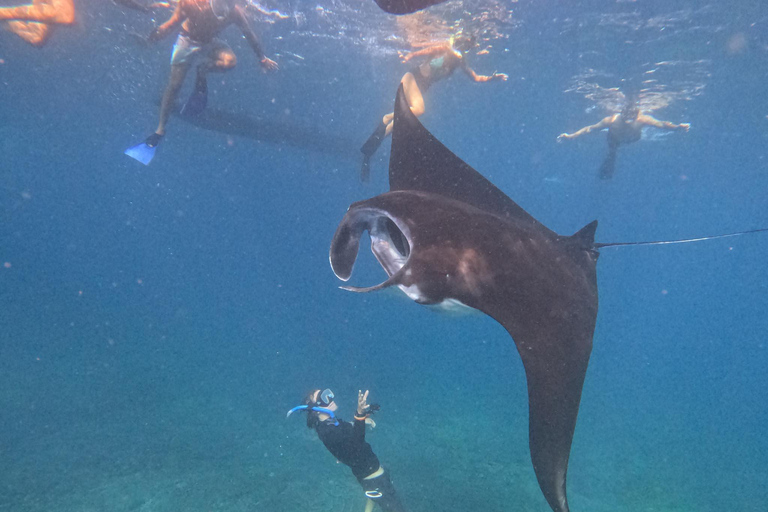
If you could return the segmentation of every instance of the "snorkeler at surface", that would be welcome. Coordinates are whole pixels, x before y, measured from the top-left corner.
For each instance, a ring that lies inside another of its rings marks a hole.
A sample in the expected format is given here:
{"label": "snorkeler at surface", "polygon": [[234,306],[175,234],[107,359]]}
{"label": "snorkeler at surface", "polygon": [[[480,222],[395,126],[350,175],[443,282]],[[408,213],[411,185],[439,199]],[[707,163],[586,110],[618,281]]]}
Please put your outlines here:
{"label": "snorkeler at surface", "polygon": [[299,410],[305,410],[307,414],[307,426],[314,429],[325,446],[338,461],[350,467],[353,474],[363,488],[367,499],[365,512],[371,512],[376,503],[385,512],[403,512],[405,509],[399,499],[388,474],[380,464],[369,443],[365,441],[365,424],[376,425],[370,417],[378,408],[377,404],[367,404],[368,392],[359,391],[357,412],[352,423],[342,421],[334,414],[338,407],[334,400],[334,394],[330,389],[312,391],[304,398],[304,404],[293,408],[288,412],[288,416]]}
{"label": "snorkeler at surface", "polygon": [[72,25],[75,20],[75,8],[73,0],[34,0],[31,4],[4,7],[0,7],[0,21],[8,21],[7,29],[14,33],[30,44],[36,46],[41,47],[45,45],[50,37],[56,25]]}
{"label": "snorkeler at surface", "polygon": [[[416,57],[427,56],[429,60],[405,73],[401,80],[406,98],[413,113],[418,117],[424,113],[424,101],[423,94],[435,83],[450,76],[459,67],[471,78],[476,82],[487,82],[495,79],[505,81],[509,78],[506,74],[495,72],[491,75],[478,75],[466,62],[464,55],[470,51],[475,44],[473,37],[460,36],[448,43],[429,47],[407,54],[402,58],[403,64]],[[368,181],[370,172],[370,159],[380,146],[386,136],[391,133],[394,114],[390,113],[383,117],[381,122],[361,148],[364,157],[361,172],[362,181]]]}
{"label": "snorkeler at surface", "polygon": [[632,143],[640,140],[643,126],[650,126],[667,130],[682,130],[687,132],[690,127],[689,123],[676,124],[666,121],[660,121],[649,115],[642,114],[635,100],[629,99],[626,103],[621,113],[604,118],[599,123],[585,127],[571,134],[563,133],[557,137],[558,143],[564,139],[572,139],[596,130],[608,128],[608,153],[600,169],[600,179],[610,179],[614,174],[617,149],[619,145]]}
{"label": "snorkeler at surface", "polygon": [[181,110],[184,115],[196,115],[202,112],[207,104],[207,72],[226,72],[236,65],[236,56],[230,47],[216,37],[222,30],[232,24],[236,25],[242,32],[251,47],[258,57],[263,71],[277,70],[278,65],[264,54],[258,38],[251,28],[242,7],[238,4],[238,0],[179,0],[170,19],[155,29],[146,39],[150,42],[157,42],[176,30],[180,25],[181,29],[174,45],[171,60],[171,76],[162,98],[157,129],[142,143],[126,150],[126,154],[147,165],[152,161],[156,147],[160,142],[166,131],[166,124],[170,116],[176,98],[194,58],[198,54],[205,54],[205,58],[197,67],[195,86],[194,91]]}

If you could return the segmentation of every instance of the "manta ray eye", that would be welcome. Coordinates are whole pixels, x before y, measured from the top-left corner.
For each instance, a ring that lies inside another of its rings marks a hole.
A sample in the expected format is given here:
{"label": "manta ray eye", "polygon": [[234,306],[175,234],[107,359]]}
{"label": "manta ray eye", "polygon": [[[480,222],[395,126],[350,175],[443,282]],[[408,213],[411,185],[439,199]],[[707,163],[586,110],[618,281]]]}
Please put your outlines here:
{"label": "manta ray eye", "polygon": [[391,219],[387,217],[383,218],[384,227],[390,239],[399,253],[403,256],[407,258],[410,252],[410,247],[407,239],[403,233]]}

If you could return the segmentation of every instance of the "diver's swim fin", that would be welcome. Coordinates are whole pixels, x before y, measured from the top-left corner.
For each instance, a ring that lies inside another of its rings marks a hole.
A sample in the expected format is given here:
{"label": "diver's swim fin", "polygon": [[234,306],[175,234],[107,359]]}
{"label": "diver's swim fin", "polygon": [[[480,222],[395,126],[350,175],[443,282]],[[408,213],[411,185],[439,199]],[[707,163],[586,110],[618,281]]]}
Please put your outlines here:
{"label": "diver's swim fin", "polygon": [[381,145],[386,134],[386,125],[382,121],[361,148],[364,157],[361,170],[361,181],[368,182],[370,178],[370,160],[373,155]]}
{"label": "diver's swim fin", "polygon": [[198,72],[194,90],[182,108],[180,114],[188,116],[194,116],[198,115],[204,111],[207,105],[208,93],[207,80],[204,74]]}
{"label": "diver's swim fin", "polygon": [[361,148],[361,152],[367,157],[370,158],[378,149],[382,143],[384,138],[386,134],[386,126],[382,121],[377,127],[368,139]]}
{"label": "diver's swim fin", "polygon": [[607,155],[600,168],[599,174],[601,179],[606,180],[611,179],[614,174],[615,168],[617,149],[617,145],[609,145],[609,150]]}
{"label": "diver's swim fin", "polygon": [[137,145],[127,149],[124,153],[145,165],[149,165],[154,156],[156,148],[163,136],[154,132],[143,142]]}
{"label": "diver's swim fin", "polygon": [[361,170],[360,178],[363,183],[368,183],[370,180],[370,156],[365,155],[363,159]]}

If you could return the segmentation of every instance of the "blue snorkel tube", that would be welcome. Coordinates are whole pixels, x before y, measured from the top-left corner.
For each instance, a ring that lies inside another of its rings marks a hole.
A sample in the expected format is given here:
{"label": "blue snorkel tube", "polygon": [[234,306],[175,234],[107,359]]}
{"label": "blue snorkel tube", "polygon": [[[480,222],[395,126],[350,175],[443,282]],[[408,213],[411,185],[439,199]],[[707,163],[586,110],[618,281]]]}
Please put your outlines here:
{"label": "blue snorkel tube", "polygon": [[334,421],[334,425],[338,426],[339,423],[333,411],[327,408],[322,407],[318,406],[300,405],[293,408],[288,411],[286,418],[290,417],[291,414],[297,411],[302,410],[320,412],[329,415]]}

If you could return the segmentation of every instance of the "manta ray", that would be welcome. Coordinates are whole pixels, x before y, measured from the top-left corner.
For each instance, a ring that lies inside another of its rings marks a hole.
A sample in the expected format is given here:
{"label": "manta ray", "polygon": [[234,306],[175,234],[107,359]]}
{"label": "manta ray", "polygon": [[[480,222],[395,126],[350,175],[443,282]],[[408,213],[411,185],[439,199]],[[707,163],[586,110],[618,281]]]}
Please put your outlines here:
{"label": "manta ray", "polygon": [[447,0],[375,0],[378,6],[387,13],[399,15],[412,13],[446,1]]}
{"label": "manta ray", "polygon": [[389,173],[390,191],[367,200],[352,204],[338,227],[330,248],[330,264],[336,276],[345,282],[350,278],[358,252],[361,235],[366,230],[370,233],[373,253],[389,277],[383,283],[367,288],[344,286],[347,291],[368,292],[396,285],[417,303],[435,305],[451,300],[483,312],[501,324],[513,338],[525,368],[529,402],[529,443],[532,463],[542,493],[554,512],[567,512],[566,475],[582,390],[590,355],[598,307],[596,264],[598,256],[594,239],[596,220],[570,236],[561,236],[541,224],[494,185],[441,144],[410,111],[401,85],[397,93]]}

